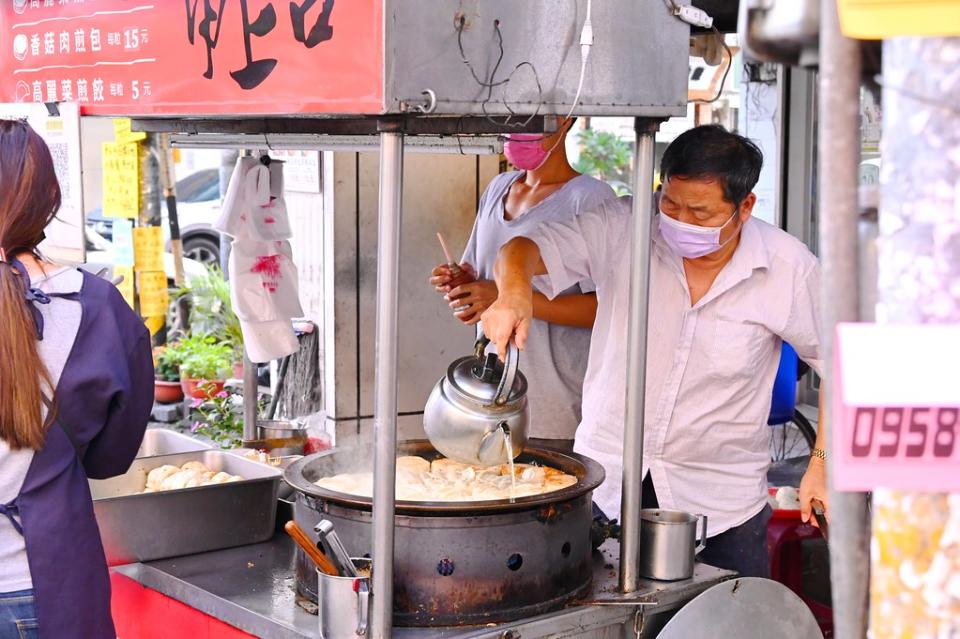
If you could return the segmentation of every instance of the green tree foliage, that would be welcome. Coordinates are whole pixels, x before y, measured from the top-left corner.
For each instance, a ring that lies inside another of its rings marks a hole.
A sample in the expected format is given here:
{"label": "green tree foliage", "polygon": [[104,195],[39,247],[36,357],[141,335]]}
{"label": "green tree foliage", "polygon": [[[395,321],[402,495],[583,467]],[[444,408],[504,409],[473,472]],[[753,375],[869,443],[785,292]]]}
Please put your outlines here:
{"label": "green tree foliage", "polygon": [[578,134],[578,142],[581,148],[579,158],[573,167],[578,171],[593,176],[608,183],[619,196],[631,193],[629,175],[632,150],[630,142],[613,133],[594,129],[583,129]]}

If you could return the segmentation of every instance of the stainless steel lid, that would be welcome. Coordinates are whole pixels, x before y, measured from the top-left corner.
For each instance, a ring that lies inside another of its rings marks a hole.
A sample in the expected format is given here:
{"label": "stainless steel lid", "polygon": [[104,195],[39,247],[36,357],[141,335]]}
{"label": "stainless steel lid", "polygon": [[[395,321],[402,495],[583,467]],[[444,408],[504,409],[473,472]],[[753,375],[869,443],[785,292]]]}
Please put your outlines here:
{"label": "stainless steel lid", "polygon": [[[504,366],[495,353],[489,353],[482,357],[470,356],[458,359],[449,366],[446,378],[448,384],[463,396],[486,405],[493,403],[496,396],[499,385],[504,373]],[[522,398],[527,392],[527,382],[523,374],[518,371],[507,401],[512,402]]]}

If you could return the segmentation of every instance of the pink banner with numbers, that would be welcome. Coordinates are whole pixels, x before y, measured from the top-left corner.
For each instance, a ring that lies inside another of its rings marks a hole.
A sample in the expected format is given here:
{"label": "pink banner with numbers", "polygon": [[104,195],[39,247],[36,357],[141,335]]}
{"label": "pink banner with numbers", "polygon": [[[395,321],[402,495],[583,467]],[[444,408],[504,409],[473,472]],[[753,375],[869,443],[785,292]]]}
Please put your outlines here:
{"label": "pink banner with numbers", "polygon": [[960,362],[960,325],[914,325],[840,324],[836,333],[833,409],[832,445],[828,453],[833,456],[833,482],[838,490],[868,491],[878,488],[931,491],[960,491],[960,385],[956,368]]}
{"label": "pink banner with numbers", "polygon": [[373,114],[382,111],[382,1],[372,0],[3,0],[0,12],[0,102],[79,102],[83,115],[203,115],[316,113]]}

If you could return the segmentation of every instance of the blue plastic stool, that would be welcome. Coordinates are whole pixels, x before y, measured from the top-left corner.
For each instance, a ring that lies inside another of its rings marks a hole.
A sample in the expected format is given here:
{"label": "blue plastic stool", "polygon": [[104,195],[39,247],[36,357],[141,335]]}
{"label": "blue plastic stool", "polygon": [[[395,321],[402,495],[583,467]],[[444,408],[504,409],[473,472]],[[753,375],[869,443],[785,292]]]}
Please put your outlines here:
{"label": "blue plastic stool", "polygon": [[781,351],[780,362],[774,383],[770,415],[768,419],[768,425],[776,425],[788,423],[794,416],[796,405],[796,397],[798,362],[798,357],[794,349],[787,343],[783,341]]}

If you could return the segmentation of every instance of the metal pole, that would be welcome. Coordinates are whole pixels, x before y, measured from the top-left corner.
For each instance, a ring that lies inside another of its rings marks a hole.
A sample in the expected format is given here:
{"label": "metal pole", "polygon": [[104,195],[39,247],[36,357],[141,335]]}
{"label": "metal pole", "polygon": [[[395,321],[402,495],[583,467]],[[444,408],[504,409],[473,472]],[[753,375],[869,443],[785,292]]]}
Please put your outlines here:
{"label": "metal pole", "polygon": [[376,341],[374,427],[373,556],[374,565],[372,590],[373,596],[371,622],[373,639],[390,639],[392,631],[396,437],[397,433],[397,394],[398,294],[403,153],[403,134],[395,130],[380,132],[379,226],[378,233]]}
{"label": "metal pole", "polygon": [[257,424],[258,416],[257,412],[258,396],[258,386],[257,365],[251,361],[245,351],[243,359],[243,436],[244,444],[258,440]]}
{"label": "metal pole", "polygon": [[[818,428],[826,428],[829,442],[832,383],[829,378],[833,370],[835,326],[838,322],[855,321],[859,319],[858,220],[858,168],[860,156],[860,88],[861,62],[859,44],[841,35],[836,0],[821,0],[819,142],[819,200],[821,279],[821,305],[823,360],[827,378],[820,388],[825,395],[825,415]],[[866,635],[870,537],[866,497],[861,493],[838,492],[830,488],[831,519],[830,546],[831,576],[835,631],[837,639],[860,639]],[[834,455],[828,455],[828,477],[832,479]]]}
{"label": "metal pole", "polygon": [[620,564],[619,587],[624,594],[636,591],[639,586],[640,516],[643,473],[643,444],[649,283],[651,246],[651,222],[653,203],[654,157],[655,134],[658,127],[658,122],[637,118],[635,122],[636,137],[633,167],[633,222],[628,340],[627,380],[622,479]]}

